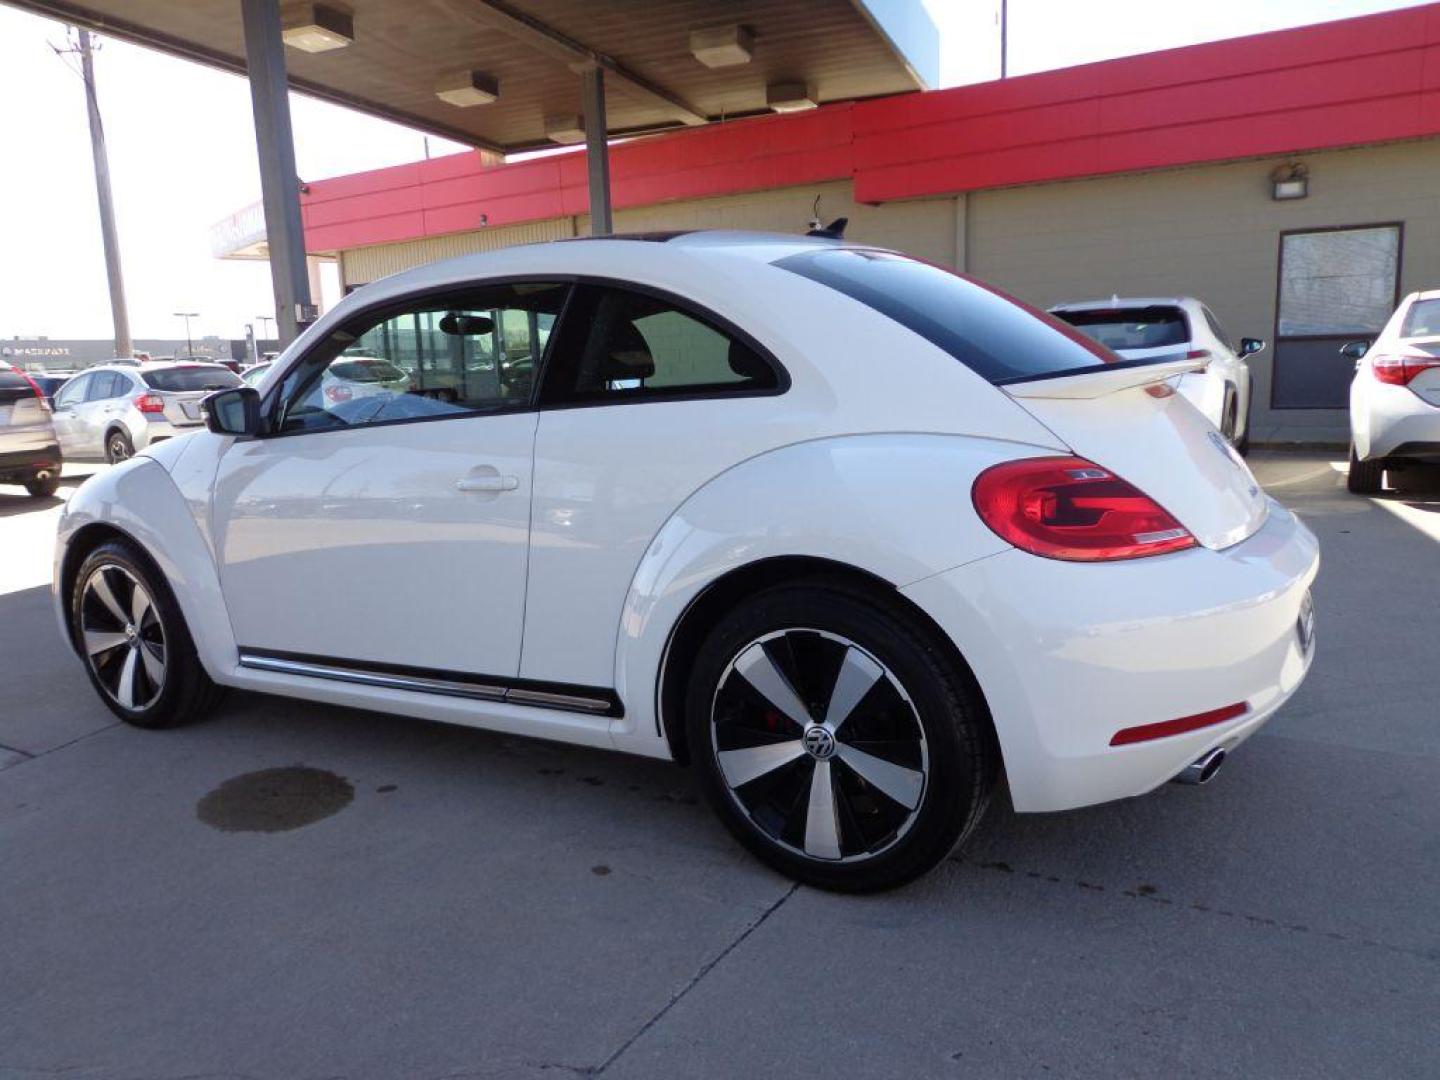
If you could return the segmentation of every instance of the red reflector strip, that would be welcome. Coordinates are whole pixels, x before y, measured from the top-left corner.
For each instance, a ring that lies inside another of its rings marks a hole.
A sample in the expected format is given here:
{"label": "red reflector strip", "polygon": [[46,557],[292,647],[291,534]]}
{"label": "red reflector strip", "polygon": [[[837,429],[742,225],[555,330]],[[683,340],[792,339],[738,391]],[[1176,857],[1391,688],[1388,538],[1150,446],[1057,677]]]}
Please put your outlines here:
{"label": "red reflector strip", "polygon": [[1123,729],[1115,733],[1110,742],[1111,746],[1124,745],[1177,735],[1227,721],[1243,715],[1249,711],[1248,703],[1240,702],[1210,711],[1181,718]]}

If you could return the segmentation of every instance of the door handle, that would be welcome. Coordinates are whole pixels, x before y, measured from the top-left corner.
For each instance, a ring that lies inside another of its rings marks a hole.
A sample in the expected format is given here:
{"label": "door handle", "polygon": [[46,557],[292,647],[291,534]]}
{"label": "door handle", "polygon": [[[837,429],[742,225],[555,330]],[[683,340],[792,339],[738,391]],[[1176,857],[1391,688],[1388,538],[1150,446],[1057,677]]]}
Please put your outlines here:
{"label": "door handle", "polygon": [[469,475],[455,482],[456,489],[463,492],[497,493],[518,489],[519,480],[516,476],[494,473],[482,474]]}

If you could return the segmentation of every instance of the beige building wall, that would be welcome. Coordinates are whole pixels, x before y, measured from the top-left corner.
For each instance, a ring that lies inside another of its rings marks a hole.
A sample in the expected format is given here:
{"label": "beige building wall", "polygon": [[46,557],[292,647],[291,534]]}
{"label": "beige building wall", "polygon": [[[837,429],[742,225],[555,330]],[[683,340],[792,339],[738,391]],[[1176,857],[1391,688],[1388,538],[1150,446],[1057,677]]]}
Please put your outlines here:
{"label": "beige building wall", "polygon": [[[1232,336],[1256,336],[1273,343],[1280,235],[1282,231],[1403,221],[1400,293],[1440,284],[1440,141],[1425,141],[1298,156],[1310,170],[1309,196],[1279,203],[1271,198],[1270,172],[1283,158],[974,193],[970,198],[969,272],[1038,305],[1113,295],[1194,295],[1206,301]],[[1252,429],[1256,438],[1348,438],[1348,415],[1342,410],[1270,410],[1271,349],[1251,360],[1256,387]]]}
{"label": "beige building wall", "polygon": [[[893,247],[935,262],[959,267],[1037,306],[1106,295],[1195,295],[1209,303],[1231,335],[1274,339],[1279,240],[1281,231],[1403,221],[1401,293],[1440,283],[1440,139],[1300,156],[1310,170],[1310,196],[1300,201],[1274,202],[1269,174],[1281,158],[980,192],[952,197],[865,206],[854,203],[850,182],[836,182],[617,210],[616,231],[737,228],[796,233],[812,218],[849,217],[848,238]],[[424,262],[516,244],[586,234],[589,219],[580,216],[342,252],[343,281],[360,284]],[[1270,410],[1271,349],[1251,360],[1256,386],[1251,429],[1256,439],[1344,439],[1349,433],[1344,410]]]}

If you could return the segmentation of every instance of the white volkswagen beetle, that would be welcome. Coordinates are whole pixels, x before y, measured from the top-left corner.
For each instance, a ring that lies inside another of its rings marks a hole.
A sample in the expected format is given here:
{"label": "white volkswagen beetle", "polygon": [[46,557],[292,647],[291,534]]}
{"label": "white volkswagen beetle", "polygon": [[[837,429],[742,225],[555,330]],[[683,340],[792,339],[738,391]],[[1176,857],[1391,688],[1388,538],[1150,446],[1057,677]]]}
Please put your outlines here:
{"label": "white volkswagen beetle", "polygon": [[[107,706],[133,725],[161,728],[197,718],[230,686],[615,749],[690,763],[725,824],[759,857],[803,881],[850,891],[895,885],[935,865],[977,822],[1003,769],[1017,811],[1053,811],[1141,794],[1176,776],[1203,781],[1299,687],[1312,658],[1309,588],[1319,560],[1313,534],[1259,488],[1242,460],[1168,383],[1188,362],[1128,363],[1066,325],[957,274],[898,254],[827,239],[705,233],[525,246],[423,267],[358,290],[291,345],[259,383],[210,397],[207,431],[165,443],[82,485],[61,519],[53,585],[61,626]],[[327,368],[358,347],[408,369],[414,359],[449,370],[460,390],[454,402],[399,392],[335,402],[322,392]],[[530,362],[482,366],[509,327],[524,327]]]}

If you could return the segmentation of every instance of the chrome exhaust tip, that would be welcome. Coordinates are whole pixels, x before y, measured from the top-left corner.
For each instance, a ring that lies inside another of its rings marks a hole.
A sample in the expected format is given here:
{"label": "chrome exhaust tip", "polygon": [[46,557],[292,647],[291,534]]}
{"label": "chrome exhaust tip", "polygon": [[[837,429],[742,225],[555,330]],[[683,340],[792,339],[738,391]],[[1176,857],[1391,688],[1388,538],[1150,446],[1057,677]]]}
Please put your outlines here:
{"label": "chrome exhaust tip", "polygon": [[1227,757],[1227,751],[1222,747],[1216,747],[1194,761],[1173,778],[1173,782],[1194,785],[1202,785],[1207,783],[1217,774]]}

